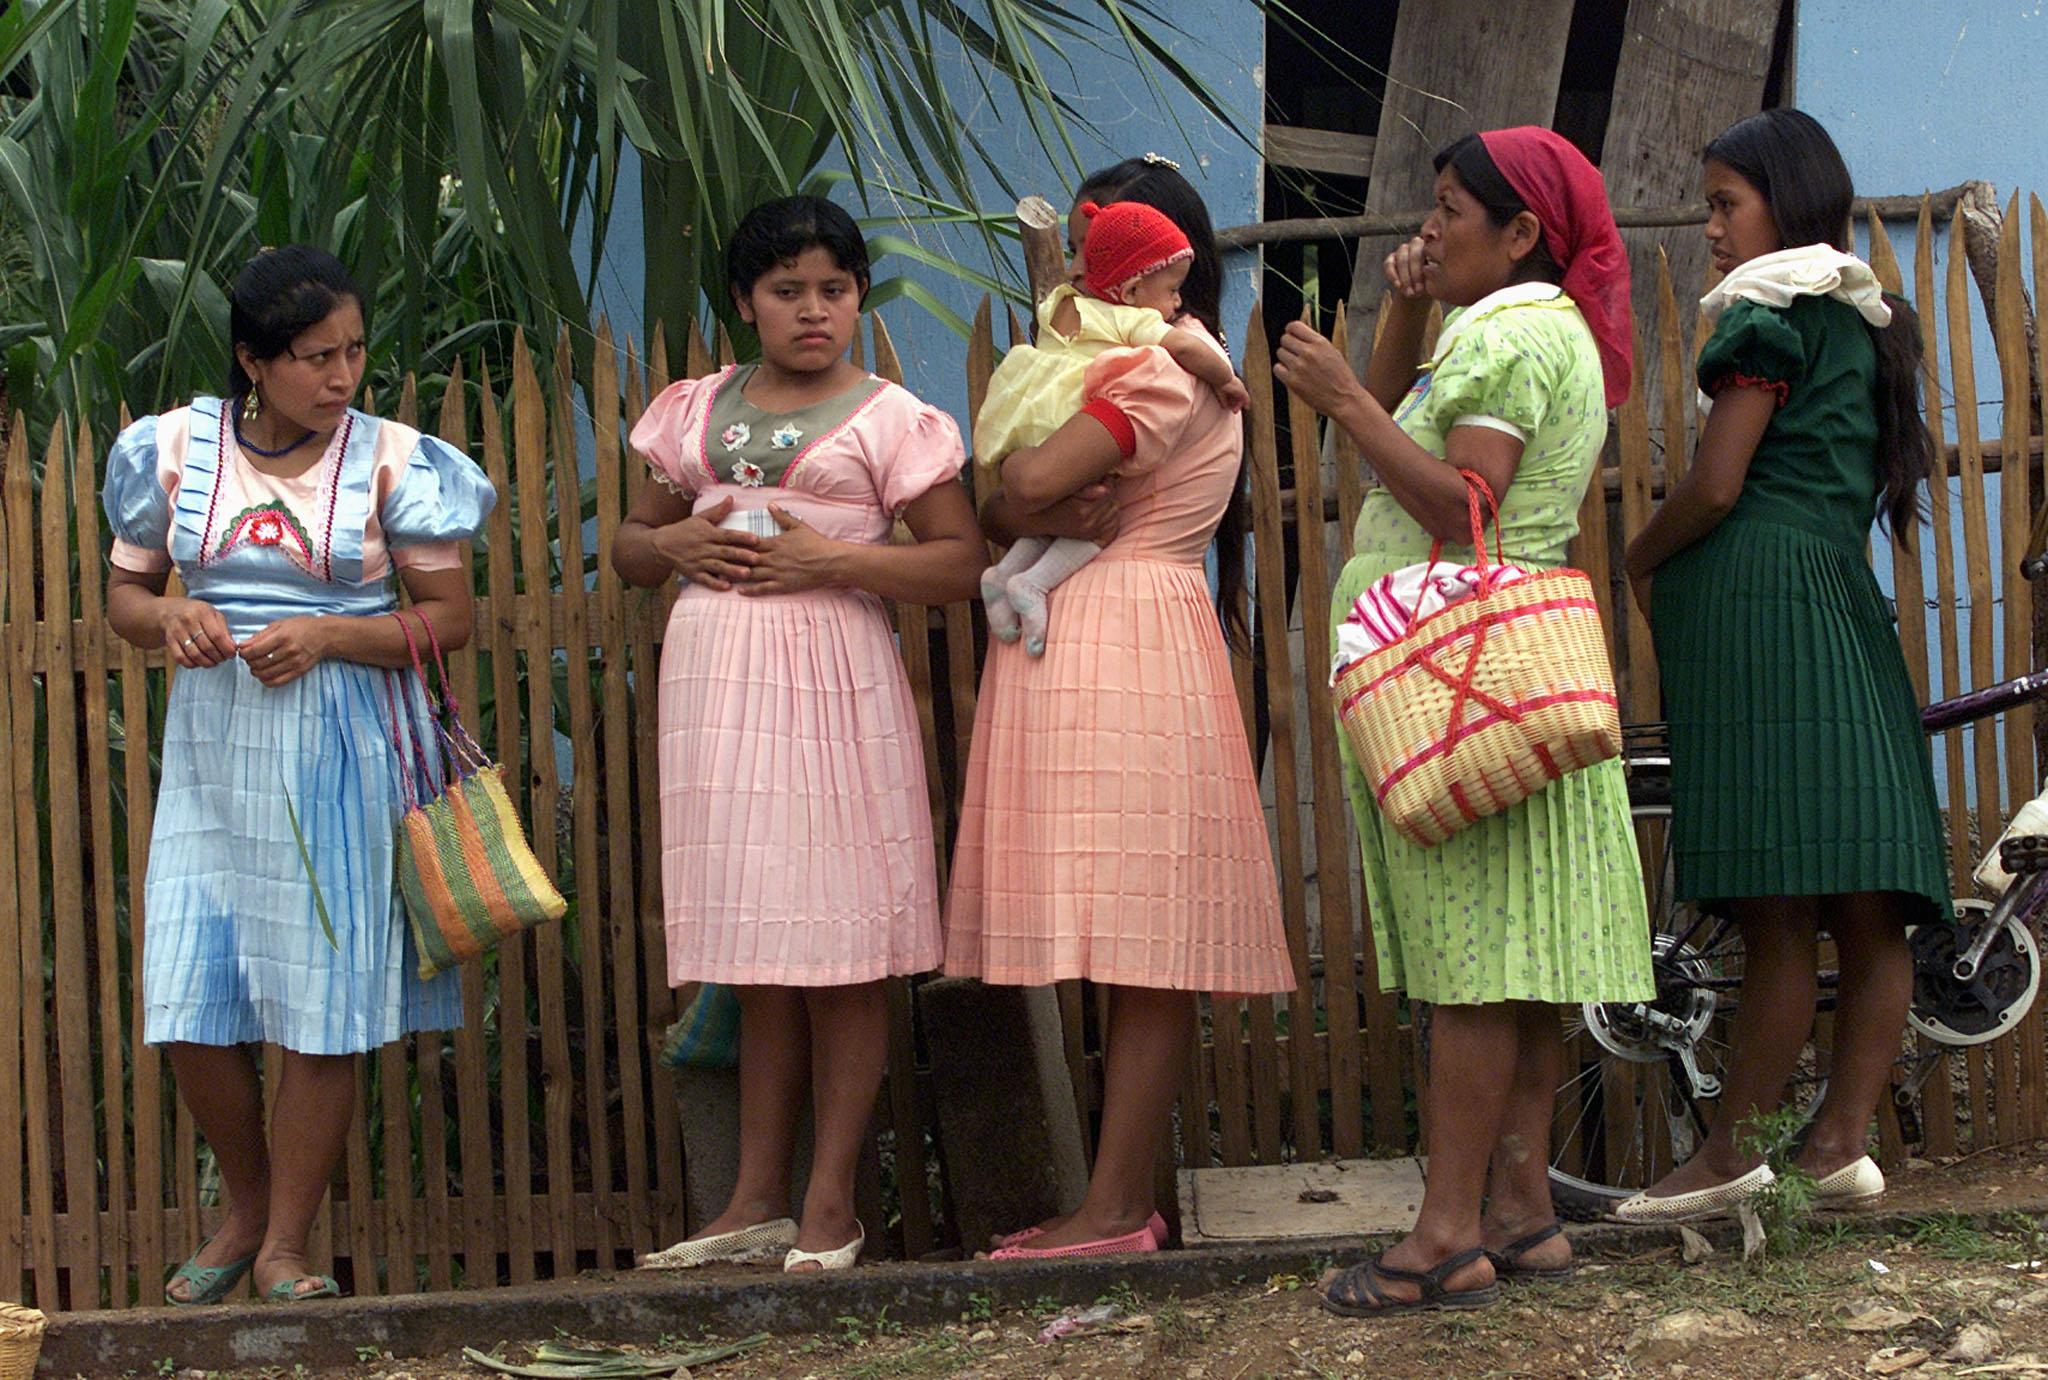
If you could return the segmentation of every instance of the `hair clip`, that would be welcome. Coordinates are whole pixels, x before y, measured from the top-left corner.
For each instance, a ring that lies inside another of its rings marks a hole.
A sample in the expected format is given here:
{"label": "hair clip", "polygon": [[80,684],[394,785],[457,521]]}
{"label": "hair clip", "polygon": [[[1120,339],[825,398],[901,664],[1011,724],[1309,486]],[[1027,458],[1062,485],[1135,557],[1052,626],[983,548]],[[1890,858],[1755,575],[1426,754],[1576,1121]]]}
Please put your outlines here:
{"label": "hair clip", "polygon": [[1182,168],[1180,163],[1156,152],[1148,151],[1141,156],[1141,161],[1149,165],[1160,166],[1178,172]]}

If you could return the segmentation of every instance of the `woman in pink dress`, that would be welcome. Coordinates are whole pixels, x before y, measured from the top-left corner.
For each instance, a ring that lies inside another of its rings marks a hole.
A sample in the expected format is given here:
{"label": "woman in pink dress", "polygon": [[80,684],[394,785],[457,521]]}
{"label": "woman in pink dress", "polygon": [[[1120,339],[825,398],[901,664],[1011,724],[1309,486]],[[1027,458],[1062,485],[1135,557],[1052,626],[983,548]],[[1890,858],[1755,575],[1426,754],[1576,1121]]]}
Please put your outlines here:
{"label": "woman in pink dress", "polygon": [[[867,249],[850,215],[826,200],[797,196],[756,207],[733,233],[728,275],[739,312],[760,334],[761,361],[673,385],[653,401],[630,438],[653,473],[613,544],[614,569],[637,586],[684,577],[663,642],[659,730],[664,896],[670,981],[731,984],[742,1006],[739,1176],[728,1208],[694,1235],[643,1262],[656,1268],[773,1259],[789,1270],[849,1268],[865,1238],[853,1209],[855,1165],[882,1078],[887,1042],[884,978],[932,969],[941,957],[934,848],[918,719],[882,600],[938,604],[972,597],[987,553],[957,474],[964,457],[958,428],[947,416],[847,360],[869,278]],[[795,1131],[807,1082],[813,1084],[814,1146],[800,1223],[788,1217]],[[899,517],[917,540],[890,544]]]}
{"label": "woman in pink dress", "polygon": [[[997,983],[1035,985],[1083,977],[1110,987],[1104,1098],[1094,1170],[1085,1199],[1074,1214],[1016,1232],[996,1253],[998,1259],[1156,1251],[1164,1231],[1152,1203],[1153,1168],[1182,1079],[1200,992],[1267,993],[1294,989],[1265,821],[1203,555],[1217,534],[1222,607],[1235,608],[1244,563],[1243,423],[1158,347],[1106,350],[1088,368],[1085,408],[1042,445],[1013,452],[1004,463],[1004,491],[985,506],[983,525],[998,542],[1033,534],[1088,537],[1104,544],[1101,555],[1052,593],[1047,647],[1041,659],[997,643],[984,673],[948,901],[946,972]],[[1090,177],[1075,200],[1146,202],[1175,221],[1196,251],[1176,324],[1204,334],[1219,352],[1220,262],[1206,210],[1193,187],[1164,161],[1131,161]],[[1085,257],[1085,223],[1069,218],[1077,271]]]}

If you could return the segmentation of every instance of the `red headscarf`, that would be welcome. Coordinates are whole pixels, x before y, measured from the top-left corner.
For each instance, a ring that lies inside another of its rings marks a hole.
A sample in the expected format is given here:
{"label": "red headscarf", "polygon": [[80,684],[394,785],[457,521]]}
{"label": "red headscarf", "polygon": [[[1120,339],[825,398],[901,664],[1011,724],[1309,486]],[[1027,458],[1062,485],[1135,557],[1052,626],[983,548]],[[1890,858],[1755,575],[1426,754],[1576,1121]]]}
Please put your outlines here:
{"label": "red headscarf", "polygon": [[1532,126],[1482,132],[1479,137],[1502,175],[1541,223],[1549,253],[1564,270],[1562,289],[1577,304],[1594,338],[1601,361],[1607,406],[1617,406],[1628,394],[1632,373],[1632,326],[1628,256],[1617,229],[1600,172],[1567,140],[1550,130]]}

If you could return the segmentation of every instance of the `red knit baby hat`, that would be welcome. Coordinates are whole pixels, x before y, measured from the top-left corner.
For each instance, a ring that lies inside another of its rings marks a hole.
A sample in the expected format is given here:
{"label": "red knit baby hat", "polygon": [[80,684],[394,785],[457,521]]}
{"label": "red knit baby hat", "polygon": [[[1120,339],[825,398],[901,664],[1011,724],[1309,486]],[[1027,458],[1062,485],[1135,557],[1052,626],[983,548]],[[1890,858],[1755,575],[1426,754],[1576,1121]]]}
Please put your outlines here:
{"label": "red knit baby hat", "polygon": [[1194,256],[1188,238],[1165,213],[1145,203],[1126,201],[1102,207],[1093,202],[1082,202],[1081,210],[1089,222],[1084,245],[1085,285],[1092,296],[1112,302],[1122,302],[1122,288],[1136,278]]}

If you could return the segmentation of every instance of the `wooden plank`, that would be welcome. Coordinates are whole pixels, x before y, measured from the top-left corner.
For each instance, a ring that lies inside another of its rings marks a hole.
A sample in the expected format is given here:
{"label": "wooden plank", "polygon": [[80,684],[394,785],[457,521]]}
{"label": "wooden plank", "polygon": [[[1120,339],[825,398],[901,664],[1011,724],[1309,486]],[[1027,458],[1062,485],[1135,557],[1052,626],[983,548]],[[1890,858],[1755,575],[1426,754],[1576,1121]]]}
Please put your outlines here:
{"label": "wooden plank", "polygon": [[[1365,212],[1395,212],[1429,204],[1433,198],[1433,154],[1453,140],[1472,131],[1532,124],[1549,127],[1553,122],[1573,8],[1572,0],[1529,0],[1509,6],[1490,0],[1436,0],[1429,4],[1405,4],[1398,7],[1366,195]],[[1375,333],[1385,282],[1378,266],[1404,235],[1368,235],[1359,241],[1349,307],[1352,363],[1362,375]]]}
{"label": "wooden plank", "polygon": [[[369,1059],[352,1060],[354,1076],[353,1116],[345,1147],[346,1217],[332,1238],[336,1243],[334,1255],[347,1258],[352,1275],[351,1290],[355,1296],[375,1296],[384,1292],[378,1270],[379,1244],[376,1230],[376,1200],[367,1124],[371,1100],[369,1084]],[[336,1197],[335,1186],[331,1184],[329,1198]],[[265,1080],[274,1089],[276,1080]]]}
{"label": "wooden plank", "polygon": [[[936,1238],[925,1177],[924,1128],[916,1107],[914,1013],[908,980],[897,978],[887,982],[890,1028],[886,1086],[883,1091],[895,1137],[904,1254],[916,1259],[934,1248]],[[938,759],[928,611],[922,606],[898,602],[894,607],[900,652],[917,712],[931,815],[935,825],[944,826],[947,802],[940,776],[933,768]],[[884,321],[879,314],[872,314],[874,373],[900,385],[903,377],[901,364]],[[939,895],[945,895],[946,875],[943,857],[937,857]]]}
{"label": "wooden plank", "polygon": [[[1363,475],[1356,444],[1343,427],[1329,427],[1324,446],[1331,459],[1339,514],[1339,561],[1348,561],[1354,553],[1355,526],[1364,495]],[[1341,352],[1349,349],[1349,304],[1340,302],[1336,309],[1331,338]]]}
{"label": "wooden plank", "polygon": [[[418,1291],[418,1219],[422,1211],[419,1188],[413,1174],[413,1149],[416,1137],[411,1092],[416,1065],[415,1047],[438,1046],[439,1034],[430,1032],[389,1042],[376,1051],[377,1092],[383,1133],[377,1218],[383,1226],[381,1252],[385,1268],[384,1291],[394,1294]],[[395,419],[404,426],[418,427],[418,389],[416,376],[409,372],[403,379]],[[423,1076],[420,1081],[422,1112],[432,1090]],[[375,1260],[368,1263],[368,1272],[375,1274]]]}
{"label": "wooden plank", "polygon": [[[442,1054],[448,1039],[438,1032],[423,1032],[413,1040],[419,1088],[420,1201],[417,1208],[415,1247],[424,1258],[425,1287],[441,1291],[453,1287],[453,1259],[456,1233],[448,1195],[449,1177],[446,1105],[449,1071]],[[444,388],[435,434],[467,453],[461,359],[455,358]],[[463,1029],[480,1027],[483,1004],[479,964],[462,964],[460,972],[464,1018],[454,1035],[458,1071]],[[465,711],[473,698],[474,654],[467,646],[449,657],[452,690]],[[464,542],[462,566],[465,588],[473,588],[473,555]],[[467,657],[470,669],[466,685],[458,666]],[[404,1286],[409,1288],[418,1280],[417,1272],[408,1272]]]}
{"label": "wooden plank", "polygon": [[[2048,1019],[2036,1004],[2022,1022],[2016,1044],[2021,1053],[2020,1082],[2026,1102],[2024,1135],[2040,1136],[2048,1119],[2047,1063],[2043,1051],[2048,1048]],[[2048,655],[2048,606],[2024,577],[2015,578],[2013,547],[2007,546],[2007,589],[2018,589],[2032,606],[2026,644],[2033,665],[2040,665]],[[2030,232],[2035,300],[2048,288],[2048,213],[2038,196],[2029,194]],[[2039,714],[2033,714],[2033,742],[2015,755],[2015,765],[2039,774],[2048,761],[2042,750],[2043,723]],[[2036,330],[2033,339],[2033,382],[2037,385],[2048,378],[2048,337]],[[2015,790],[2014,802],[2024,801],[2034,788],[2030,784]],[[2048,494],[2036,493],[2031,506],[2037,511],[2048,499]],[[2024,308],[2020,294],[2001,291],[2000,301],[2015,300]],[[2037,415],[2019,423],[2021,432],[2040,421]],[[2037,473],[2031,464],[2012,467]]]}
{"label": "wooden plank", "polygon": [[[23,1107],[24,1067],[19,1041],[25,1005],[41,1000],[40,982],[30,998],[18,956],[26,915],[17,891],[18,830],[32,834],[37,822],[32,809],[17,816],[19,772],[34,759],[17,749],[13,709],[0,711],[0,732],[6,735],[8,767],[0,784],[0,859],[7,860],[0,881],[0,1050],[0,1107]],[[19,523],[13,495],[15,475],[28,473],[26,418],[16,412],[8,430],[4,468],[0,468],[0,606],[0,648],[4,648],[9,667],[1,671],[11,707],[25,702],[27,672],[20,653],[36,622],[31,587],[20,584],[13,574],[24,552],[32,561],[33,534]],[[0,1146],[0,1297],[30,1298],[24,1273],[26,1212],[24,1199],[25,1145],[22,1132],[11,1126]]]}
{"label": "wooden plank", "polygon": [[27,449],[21,447],[4,480],[9,530],[22,538],[10,549],[11,608],[20,612],[9,659],[16,859],[19,914],[17,958],[21,982],[22,1104],[28,1159],[28,1253],[35,1270],[35,1298],[53,1309],[59,1306],[57,1245],[52,1220],[55,1190],[51,1161],[51,1063],[45,1030],[46,996],[41,938],[42,889],[41,834],[35,786],[35,763],[39,760],[36,731],[36,689],[26,667],[38,632],[35,601],[36,519]]}
{"label": "wooden plank", "polygon": [[124,1213],[129,1201],[128,1097],[124,1075],[124,1034],[119,986],[123,970],[120,955],[110,763],[109,645],[113,635],[106,624],[94,444],[89,427],[80,421],[73,446],[73,516],[78,554],[80,631],[75,640],[83,670],[88,807],[90,828],[95,996],[98,1020],[95,1045],[101,1077],[97,1094],[104,1131],[100,1160],[106,1177],[105,1205],[125,1227],[102,1238],[101,1262],[107,1272],[107,1306],[120,1307],[129,1304],[130,1248]]}
{"label": "wooden plank", "polygon": [[[525,974],[526,936],[509,936],[496,950],[500,1042],[498,1163],[502,1166],[506,1203],[503,1235],[493,1234],[506,1252],[511,1283],[531,1283],[536,1277],[529,1093],[534,1078],[528,1046],[527,984]],[[520,675],[514,641],[518,628],[514,596],[516,561],[511,510],[515,496],[509,481],[499,404],[487,367],[479,370],[484,470],[500,497],[487,521],[489,552],[487,575],[494,613],[488,624],[477,629],[491,659],[497,759],[509,784],[523,780],[520,723]]]}
{"label": "wooden plank", "polygon": [[[649,1223],[645,1044],[648,1034],[642,1019],[638,969],[640,957],[632,872],[631,786],[634,745],[628,697],[629,669],[623,617],[624,586],[608,560],[623,515],[620,416],[621,405],[617,353],[608,321],[601,317],[597,328],[590,399],[594,438],[595,516],[599,554],[595,589],[602,668],[601,718],[604,790],[605,910],[611,959],[611,997],[617,1034],[618,1081],[625,1198],[611,1209],[628,1251],[638,1254],[657,1246]],[[578,879],[579,907],[588,906],[597,893],[598,877]],[[579,794],[593,780],[578,766]]]}
{"label": "wooden plank", "polygon": [[[1955,426],[1960,459],[1960,488],[1970,617],[1968,631],[1971,684],[1986,687],[1995,681],[1993,591],[1990,570],[1987,516],[1979,440],[1965,232],[1960,208],[1951,222],[1950,257],[1946,298]],[[2000,828],[1996,725],[1982,720],[1971,728],[1970,739],[1978,838],[1993,839]],[[1965,1052],[1974,1149],[1996,1144],[1983,1046],[1972,1046]]]}
{"label": "wooden plank", "polygon": [[[1243,1054],[1242,1042],[1249,1011],[1246,1002],[1210,997],[1215,1058],[1217,1099],[1223,1161],[1227,1166],[1252,1164],[1249,1072]],[[1248,744],[1257,745],[1252,659],[1248,643],[1230,647],[1234,687]],[[1249,629],[1249,602],[1245,590],[1237,595],[1234,622]]]}
{"label": "wooden plank", "polygon": [[[954,733],[953,760],[956,787],[953,801],[956,815],[964,789],[978,699],[979,663],[976,647],[975,606],[972,601],[947,607],[946,624],[950,700]],[[979,415],[996,362],[991,301],[985,296],[977,311],[969,344],[967,364],[970,418]],[[983,470],[971,457],[965,469],[969,495],[978,512]],[[947,834],[941,848],[950,848],[951,834]]]}
{"label": "wooden plank", "polygon": [[[458,1158],[464,1187],[459,1200],[446,1206],[449,1252],[459,1235],[465,1286],[497,1283],[498,1219],[489,1215],[488,1202],[495,1192],[496,1164],[492,1149],[491,1102],[485,1030],[487,1011],[484,963],[461,965],[464,1021],[453,1033]],[[450,668],[464,726],[480,742],[484,740],[479,692],[479,646],[488,639],[489,625],[480,611],[475,615],[470,643],[450,656]],[[467,387],[460,359],[456,361],[445,390],[439,424],[440,437],[468,454]],[[442,1138],[427,1129],[431,1124],[423,1109],[422,1132],[427,1147],[430,1221],[436,1196],[446,1199],[448,1175]],[[438,1288],[453,1280],[453,1260],[430,1258],[430,1277]],[[466,542],[462,548],[463,569],[469,588],[475,589],[476,544]],[[493,551],[486,559],[508,562],[511,553]],[[509,501],[501,490],[495,508],[502,510]],[[423,1080],[429,1063],[422,1060]]]}
{"label": "wooden plank", "polygon": [[1684,336],[1684,318],[1677,307],[1668,254],[1660,244],[1657,257],[1658,276],[1656,301],[1662,404],[1659,421],[1667,489],[1679,483],[1688,467],[1691,448],[1687,430],[1694,408],[1696,389],[1692,371],[1686,367],[1687,355]]}
{"label": "wooden plank", "polygon": [[[1779,5],[1745,0],[1630,0],[1614,79],[1611,112],[1603,138],[1601,163],[1611,205],[1631,207],[1696,203],[1699,195],[1699,150],[1735,120],[1759,111],[1768,75]],[[1696,224],[1668,228],[1623,230],[1633,266],[1633,312],[1638,320],[1652,320],[1658,290],[1655,251],[1660,246],[1667,257],[1677,300],[1691,303],[1703,293],[1708,254]],[[1663,356],[1637,352],[1636,367],[1647,397],[1659,394],[1665,369]],[[1662,447],[1675,454],[1684,452],[1682,433]]]}
{"label": "wooden plank", "polygon": [[1365,178],[1371,172],[1376,141],[1373,136],[1336,131],[1279,125],[1268,123],[1263,127],[1263,157],[1268,167]]}
{"label": "wooden plank", "polygon": [[[572,370],[573,355],[565,326],[556,342],[553,408],[550,415],[561,595],[565,605],[563,639],[566,649],[567,721],[571,750],[571,832],[573,917],[576,928],[581,1011],[583,1112],[578,1142],[588,1155],[600,1269],[616,1264],[612,1184],[614,1163],[606,1075],[610,1038],[625,1031],[607,1015],[604,984],[606,931],[598,901],[602,894],[598,858],[598,744],[591,688],[590,621],[583,546],[580,459],[574,428],[576,388]],[[565,1172],[551,1190],[559,1195],[574,1184],[573,1176]],[[557,1270],[574,1272],[573,1261]]]}
{"label": "wooden plank", "polygon": [[[1331,659],[1329,612],[1332,591],[1322,488],[1318,413],[1300,398],[1289,395],[1289,414],[1296,488],[1296,528],[1303,671],[1313,795],[1313,834],[1324,972],[1323,1003],[1328,1015],[1328,1077],[1332,1124],[1331,1151],[1342,1157],[1356,1157],[1364,1149],[1363,1091],[1364,1063],[1360,1043],[1356,946],[1350,886],[1351,858],[1334,707],[1327,672]],[[1312,1021],[1303,1025],[1298,1012],[1290,1024],[1290,1046],[1312,1056]],[[1371,1013],[1373,1050],[1390,1049],[1391,1026]],[[1303,1142],[1297,1129],[1296,1159],[1322,1153],[1319,1134]],[[1392,1094],[1380,1079],[1389,1069],[1375,1066],[1374,1106]],[[1391,1069],[1391,1088],[1399,1089],[1398,1066]],[[1312,1120],[1318,1099],[1307,1099]]]}
{"label": "wooden plank", "polygon": [[[1643,380],[1637,377],[1616,415],[1617,443],[1622,481],[1622,531],[1624,544],[1642,530],[1652,515],[1650,492],[1650,439]],[[1631,598],[1626,606],[1626,683],[1620,688],[1629,719],[1635,722],[1655,721],[1661,713],[1661,701],[1653,641],[1647,621]],[[1640,336],[1637,332],[1636,355],[1642,355]]]}
{"label": "wooden plank", "polygon": [[[665,1026],[675,1018],[677,1006],[668,981],[661,876],[661,840],[658,765],[658,702],[660,643],[649,638],[633,643],[634,714],[641,869],[637,911],[645,958],[643,984],[650,1058]],[[689,1227],[679,1110],[672,1080],[664,1071],[653,1074],[650,1108],[655,1126],[658,1187],[655,1208],[655,1234],[662,1243],[682,1237]],[[645,397],[657,396],[669,383],[665,339],[658,333],[651,347]],[[685,328],[685,350],[691,377],[702,377],[712,367],[699,330]],[[628,433],[644,407],[640,369],[629,356],[626,398]],[[667,608],[674,598],[676,583],[673,577],[662,586],[635,594],[643,607]],[[636,455],[627,466],[629,497],[646,481],[646,460]]]}
{"label": "wooden plank", "polygon": [[[513,459],[519,498],[520,562],[527,598],[521,602],[517,623],[519,644],[524,656],[529,752],[525,774],[530,839],[538,862],[551,878],[559,878],[556,819],[561,787],[554,749],[553,641],[534,612],[535,594],[551,588],[547,526],[547,414],[533,360],[522,336],[515,340],[513,355]],[[552,1274],[559,1279],[574,1274],[574,1229],[571,1211],[574,1076],[567,1044],[563,933],[560,924],[549,924],[532,931],[541,1033],[539,1087],[542,1102],[545,1154],[546,1209]]]}
{"label": "wooden plank", "polygon": [[[2001,441],[2007,453],[2024,449],[2032,431],[2032,365],[2031,313],[2026,300],[2021,259],[2019,197],[2013,193],[2003,218],[1999,236],[1993,333],[2002,387]],[[2034,655],[2035,601],[2033,584],[2017,573],[2018,553],[2024,550],[2032,526],[2031,465],[2007,465],[1999,476],[2000,548],[2002,562],[1995,581],[2003,596],[2003,678],[2014,678],[2036,670]],[[2041,1012],[2031,1009],[2019,1026],[2020,1038],[1996,1042],[2001,1104],[2000,1140],[2032,1139],[2042,1132],[2043,1037]],[[2035,710],[2024,701],[2002,715],[2007,795],[1999,818],[2004,819],[2039,790],[2034,747]]]}
{"label": "wooden plank", "polygon": [[[55,1026],[62,1120],[63,1209],[80,1220],[97,1209],[98,1175],[92,1067],[91,980],[81,919],[85,913],[76,682],[69,672],[44,677],[46,764],[50,837],[50,898],[54,917],[50,1007]],[[73,659],[72,631],[71,550],[73,522],[69,481],[75,468],[68,457],[64,425],[54,427],[45,453],[41,505],[45,651],[52,666],[70,667]],[[75,1309],[100,1306],[97,1221],[81,1221],[81,1228],[61,1244],[70,1282],[68,1306]]]}
{"label": "wooden plank", "polygon": [[[1961,688],[1960,679],[1949,487],[1946,476],[1935,476],[1929,484],[1929,527],[1937,592],[1937,619],[1943,696],[1954,696]],[[1929,202],[1923,198],[1916,229],[1914,301],[1921,325],[1923,356],[1922,402],[1931,436],[1939,443],[1944,437],[1942,392],[1936,343],[1937,300],[1933,265],[1934,233]],[[1955,887],[1963,887],[1972,861],[1965,811],[1966,797],[1960,733],[1944,734],[1938,747],[1944,764],[1952,877]],[[1946,1059],[1943,1068],[1923,1085],[1923,1109],[1929,1155],[1954,1154],[1958,1150],[1952,1091]]]}
{"label": "wooden plank", "polygon": [[[1286,596],[1283,523],[1279,494],[1275,430],[1276,394],[1261,309],[1255,304],[1247,329],[1242,369],[1251,400],[1246,410],[1249,436],[1259,641],[1264,660],[1270,772],[1272,777],[1277,843],[1275,855],[1285,928],[1297,987],[1289,999],[1291,1022],[1312,1015],[1314,1004],[1307,949],[1299,790],[1296,775],[1292,670],[1288,653],[1289,623]],[[1271,998],[1255,997],[1250,1002],[1253,1054],[1250,1068],[1254,1109],[1254,1125],[1261,1163],[1280,1163],[1282,1149]],[[1297,1107],[1305,1095],[1313,1105],[1312,1085],[1304,1087],[1305,1070],[1297,1067],[1294,1082]],[[1297,1111],[1296,1130],[1299,1137],[1304,1119]]]}

